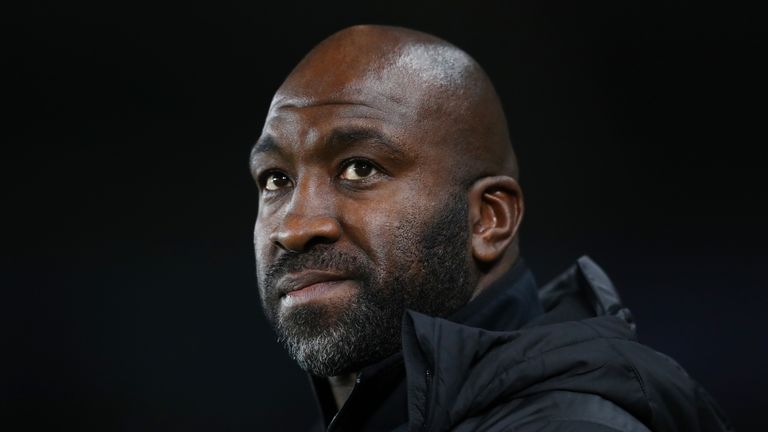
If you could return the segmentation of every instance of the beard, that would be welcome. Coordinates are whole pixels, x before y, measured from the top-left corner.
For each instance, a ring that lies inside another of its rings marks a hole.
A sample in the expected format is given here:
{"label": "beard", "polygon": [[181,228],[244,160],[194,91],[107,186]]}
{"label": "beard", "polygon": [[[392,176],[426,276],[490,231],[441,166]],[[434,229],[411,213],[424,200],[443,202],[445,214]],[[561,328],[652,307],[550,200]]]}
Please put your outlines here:
{"label": "beard", "polygon": [[[414,214],[400,224],[389,247],[391,262],[378,267],[361,251],[342,250],[331,244],[317,244],[305,251],[285,253],[267,268],[259,282],[265,314],[289,354],[305,371],[318,376],[335,376],[351,373],[395,353],[400,350],[402,317],[407,308],[432,316],[444,317],[454,312],[470,300],[476,281],[468,246],[469,234],[467,199],[462,193],[457,195],[428,219]],[[282,275],[307,269],[343,272],[358,283],[359,289],[352,298],[334,299],[321,304],[310,302],[281,313],[279,296],[274,286]]]}

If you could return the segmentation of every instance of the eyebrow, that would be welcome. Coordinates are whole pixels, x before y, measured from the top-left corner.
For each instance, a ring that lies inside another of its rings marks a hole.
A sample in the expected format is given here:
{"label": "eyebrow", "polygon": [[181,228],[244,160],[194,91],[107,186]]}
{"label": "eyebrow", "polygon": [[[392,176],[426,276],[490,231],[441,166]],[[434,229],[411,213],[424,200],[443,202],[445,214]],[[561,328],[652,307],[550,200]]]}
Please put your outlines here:
{"label": "eyebrow", "polygon": [[389,138],[377,130],[363,127],[347,127],[333,130],[324,144],[326,148],[333,149],[340,147],[345,148],[359,142],[370,142],[376,149],[385,153],[389,156],[395,158],[400,159],[406,156],[402,149]]}
{"label": "eyebrow", "polygon": [[251,155],[253,156],[258,154],[276,152],[280,152],[280,147],[275,140],[270,134],[259,139],[253,147],[251,151]]}
{"label": "eyebrow", "polygon": [[[379,150],[385,153],[392,158],[401,159],[405,157],[405,153],[388,137],[377,130],[363,127],[346,127],[333,130],[323,144],[323,148],[327,150],[340,150],[359,142],[369,142]],[[266,135],[257,141],[251,151],[251,160],[258,155],[266,153],[275,153],[282,154],[283,152],[281,147],[277,140],[271,135]]]}

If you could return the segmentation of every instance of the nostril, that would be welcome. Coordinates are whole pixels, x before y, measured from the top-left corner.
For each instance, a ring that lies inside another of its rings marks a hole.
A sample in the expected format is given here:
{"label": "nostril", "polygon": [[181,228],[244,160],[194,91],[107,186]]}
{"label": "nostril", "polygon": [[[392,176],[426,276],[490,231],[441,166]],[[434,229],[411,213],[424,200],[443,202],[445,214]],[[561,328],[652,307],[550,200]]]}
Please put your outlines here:
{"label": "nostril", "polygon": [[333,243],[337,240],[326,237],[314,237],[308,241],[304,246],[304,250],[310,249],[315,246],[321,244],[331,244]]}
{"label": "nostril", "polygon": [[327,216],[311,216],[291,214],[286,217],[283,222],[270,237],[270,240],[279,247],[286,250],[298,252],[308,249],[317,244],[326,244],[336,242],[341,236],[341,226],[336,218]]}

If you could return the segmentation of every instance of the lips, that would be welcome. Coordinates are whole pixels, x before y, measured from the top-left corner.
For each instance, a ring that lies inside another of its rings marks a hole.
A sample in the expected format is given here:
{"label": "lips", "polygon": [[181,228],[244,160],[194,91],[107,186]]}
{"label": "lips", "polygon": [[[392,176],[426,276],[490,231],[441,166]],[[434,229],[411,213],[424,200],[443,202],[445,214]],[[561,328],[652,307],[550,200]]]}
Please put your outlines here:
{"label": "lips", "polygon": [[276,285],[281,300],[281,304],[286,307],[289,307],[308,302],[315,301],[327,300],[332,297],[346,296],[356,291],[358,287],[357,283],[352,280],[352,276],[346,274],[316,270],[307,270],[297,273],[290,273],[280,278]]}
{"label": "lips", "polygon": [[344,281],[349,279],[349,276],[337,273],[313,270],[311,271],[304,271],[299,273],[289,274],[282,277],[278,281],[277,288],[281,298],[289,294],[306,288],[316,284]]}

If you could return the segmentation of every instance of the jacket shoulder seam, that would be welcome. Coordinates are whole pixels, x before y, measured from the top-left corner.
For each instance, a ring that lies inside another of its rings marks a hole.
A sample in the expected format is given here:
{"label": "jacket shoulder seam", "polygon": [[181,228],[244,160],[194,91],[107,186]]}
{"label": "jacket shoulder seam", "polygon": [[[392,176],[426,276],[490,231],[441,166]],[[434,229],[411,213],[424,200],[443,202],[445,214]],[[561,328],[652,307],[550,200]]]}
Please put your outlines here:
{"label": "jacket shoulder seam", "polygon": [[[634,378],[641,390],[644,399],[652,415],[652,404],[642,377],[631,358],[625,355],[621,350],[617,349],[612,340],[617,338],[603,338],[614,353],[624,359],[631,369]],[[598,334],[600,333],[588,323],[580,320],[581,324],[589,328]]]}

